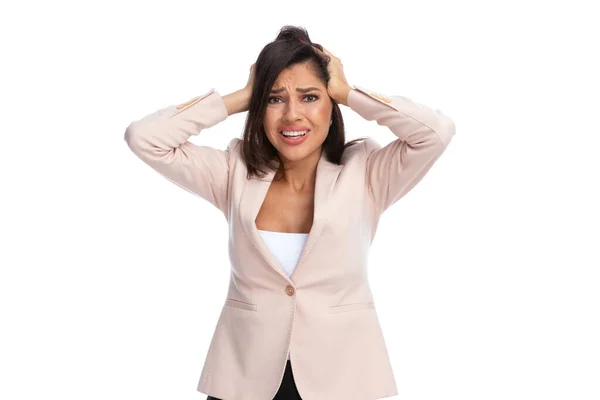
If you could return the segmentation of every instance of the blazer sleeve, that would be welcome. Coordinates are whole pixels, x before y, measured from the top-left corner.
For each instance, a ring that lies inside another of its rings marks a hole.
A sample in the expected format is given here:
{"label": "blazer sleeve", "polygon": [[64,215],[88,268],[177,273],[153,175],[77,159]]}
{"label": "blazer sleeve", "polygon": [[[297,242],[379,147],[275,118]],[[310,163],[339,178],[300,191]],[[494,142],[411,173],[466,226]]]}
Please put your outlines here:
{"label": "blazer sleeve", "polygon": [[439,110],[428,107],[401,96],[385,96],[355,85],[348,95],[348,106],[367,120],[376,120],[377,124],[387,127],[399,138],[382,147],[370,137],[365,142],[366,154],[366,183],[371,198],[378,212],[382,213],[412,189],[424,176],[443,152],[455,133],[454,121]]}
{"label": "blazer sleeve", "polygon": [[236,139],[231,140],[225,151],[206,146],[199,146],[188,141],[191,135],[197,135],[202,131],[224,120],[229,116],[222,97],[212,88],[208,93],[203,94],[177,106],[173,105],[159,110],[131,123],[126,129],[124,138],[131,151],[144,162],[167,179],[186,190],[208,201],[219,209],[227,217],[227,199],[230,152]]}

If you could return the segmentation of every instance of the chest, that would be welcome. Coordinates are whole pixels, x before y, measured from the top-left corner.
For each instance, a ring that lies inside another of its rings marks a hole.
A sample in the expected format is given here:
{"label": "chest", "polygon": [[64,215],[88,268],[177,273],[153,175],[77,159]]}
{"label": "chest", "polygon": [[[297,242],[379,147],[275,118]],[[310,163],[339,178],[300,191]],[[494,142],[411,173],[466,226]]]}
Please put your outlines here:
{"label": "chest", "polygon": [[314,208],[314,191],[310,191],[300,194],[287,191],[274,184],[273,183],[269,189],[255,221],[257,229],[261,230],[291,233],[309,233],[313,224]]}

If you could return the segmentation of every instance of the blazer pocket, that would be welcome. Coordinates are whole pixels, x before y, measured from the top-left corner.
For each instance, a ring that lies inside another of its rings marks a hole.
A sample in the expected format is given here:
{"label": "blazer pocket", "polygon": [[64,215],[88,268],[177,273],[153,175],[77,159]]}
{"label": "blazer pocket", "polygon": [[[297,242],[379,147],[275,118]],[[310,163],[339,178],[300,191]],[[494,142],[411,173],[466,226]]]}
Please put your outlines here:
{"label": "blazer pocket", "polygon": [[252,304],[233,299],[227,298],[225,302],[225,306],[242,309],[250,311],[256,311],[257,307],[255,304]]}
{"label": "blazer pocket", "polygon": [[370,309],[375,309],[374,302],[364,302],[362,303],[356,303],[340,305],[332,306],[329,307],[329,314],[361,310]]}

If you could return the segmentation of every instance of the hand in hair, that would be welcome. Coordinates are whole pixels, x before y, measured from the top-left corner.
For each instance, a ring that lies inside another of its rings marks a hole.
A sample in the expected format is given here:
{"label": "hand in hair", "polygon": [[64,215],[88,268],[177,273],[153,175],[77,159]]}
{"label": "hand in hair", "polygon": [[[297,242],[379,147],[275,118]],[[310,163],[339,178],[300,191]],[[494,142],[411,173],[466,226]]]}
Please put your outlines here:
{"label": "hand in hair", "polygon": [[247,92],[249,94],[251,94],[253,89],[255,78],[256,73],[255,71],[256,67],[256,63],[255,63],[251,65],[250,70],[249,77],[246,85],[243,90]]}
{"label": "hand in hair", "polygon": [[[328,66],[328,70],[330,75],[330,79],[327,87],[329,96],[337,103],[347,105],[347,100],[348,94],[352,88],[350,86],[347,81],[343,70],[343,66],[341,60],[335,56],[322,46],[313,45],[317,52],[329,59]],[[318,48],[321,47],[322,51]]]}

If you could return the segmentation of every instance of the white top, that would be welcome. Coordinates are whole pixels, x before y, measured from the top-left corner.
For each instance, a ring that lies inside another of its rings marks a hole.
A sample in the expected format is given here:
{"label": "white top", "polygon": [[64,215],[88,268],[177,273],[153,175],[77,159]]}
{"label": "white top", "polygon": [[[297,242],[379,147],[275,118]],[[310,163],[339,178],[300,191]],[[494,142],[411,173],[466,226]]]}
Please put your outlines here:
{"label": "white top", "polygon": [[[271,252],[279,262],[288,276],[291,276],[296,267],[308,236],[308,234],[302,233],[289,233],[258,230],[265,243]],[[288,361],[290,358],[290,354],[288,351]]]}
{"label": "white top", "polygon": [[296,267],[308,236],[308,234],[302,233],[289,233],[260,230],[259,231],[263,240],[271,252],[279,262],[288,276],[291,276]]}

